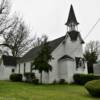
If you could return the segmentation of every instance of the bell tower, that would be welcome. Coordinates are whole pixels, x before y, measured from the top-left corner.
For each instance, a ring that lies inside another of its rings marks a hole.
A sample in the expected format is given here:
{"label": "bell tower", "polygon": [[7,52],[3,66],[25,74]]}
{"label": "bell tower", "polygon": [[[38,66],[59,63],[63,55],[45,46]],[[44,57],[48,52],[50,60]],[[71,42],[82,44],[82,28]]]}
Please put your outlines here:
{"label": "bell tower", "polygon": [[66,23],[64,24],[67,25],[68,32],[69,31],[75,31],[76,30],[77,32],[78,28],[78,24],[79,24],[77,21],[74,11],[73,6],[71,4],[70,9],[68,19]]}
{"label": "bell tower", "polygon": [[72,42],[78,41],[77,40],[77,38],[79,38],[81,42],[81,43],[85,43],[84,42],[79,31],[78,30],[78,26],[79,24],[76,18],[73,7],[71,4],[70,9],[67,21],[65,24],[67,27],[67,36],[69,36]]}

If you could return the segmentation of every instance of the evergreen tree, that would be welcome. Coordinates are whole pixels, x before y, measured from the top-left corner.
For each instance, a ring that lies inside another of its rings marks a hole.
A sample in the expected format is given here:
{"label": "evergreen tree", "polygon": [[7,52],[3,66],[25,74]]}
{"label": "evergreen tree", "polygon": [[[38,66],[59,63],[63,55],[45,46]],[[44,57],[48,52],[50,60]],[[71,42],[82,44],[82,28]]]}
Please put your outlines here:
{"label": "evergreen tree", "polygon": [[52,54],[51,56],[50,48],[47,41],[47,37],[45,35],[44,40],[43,42],[42,40],[41,46],[38,47],[40,47],[40,51],[38,55],[34,60],[33,64],[31,65],[34,65],[33,69],[34,71],[34,69],[39,71],[40,75],[40,81],[42,84],[42,73],[43,71],[49,73],[50,70],[51,72],[52,68],[52,67],[49,63],[50,60],[53,59]]}

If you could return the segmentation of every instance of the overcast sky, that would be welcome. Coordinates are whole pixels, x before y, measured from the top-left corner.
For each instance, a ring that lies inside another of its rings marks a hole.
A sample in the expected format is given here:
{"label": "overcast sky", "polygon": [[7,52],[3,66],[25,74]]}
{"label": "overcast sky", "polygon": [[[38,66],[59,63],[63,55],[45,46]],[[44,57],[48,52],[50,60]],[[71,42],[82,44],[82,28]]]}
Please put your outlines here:
{"label": "overcast sky", "polygon": [[[15,11],[21,16],[22,16],[25,21],[30,27],[32,31],[31,32],[32,35],[37,34],[39,36],[43,35],[44,34],[48,35],[50,40],[53,39],[57,38],[66,34],[67,30],[66,26],[64,25],[67,20],[70,6],[71,4],[73,5],[76,16],[77,19],[80,24],[79,25],[79,30],[83,38],[87,35],[90,30],[100,17],[100,0],[12,0],[12,12],[16,12]],[[100,42],[100,22],[98,22],[98,23],[91,33],[85,40],[87,42],[89,42],[91,40],[99,40]]]}

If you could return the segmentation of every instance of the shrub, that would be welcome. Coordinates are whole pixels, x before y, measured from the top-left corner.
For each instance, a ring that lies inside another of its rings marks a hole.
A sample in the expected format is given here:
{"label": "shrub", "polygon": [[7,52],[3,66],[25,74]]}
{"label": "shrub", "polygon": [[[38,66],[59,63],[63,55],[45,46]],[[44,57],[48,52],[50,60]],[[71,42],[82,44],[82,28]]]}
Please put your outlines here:
{"label": "shrub", "polygon": [[57,84],[58,83],[57,80],[55,80],[51,83],[53,84]]}
{"label": "shrub", "polygon": [[39,79],[33,79],[32,83],[33,82],[35,84],[39,84]]}
{"label": "shrub", "polygon": [[100,97],[100,80],[92,80],[94,81],[90,81],[85,84],[85,87],[92,96],[96,97]]}
{"label": "shrub", "polygon": [[24,76],[26,80],[24,81],[28,82],[32,82],[35,78],[35,74],[30,72],[26,72],[28,73],[24,73]]}
{"label": "shrub", "polygon": [[10,75],[10,80],[13,81],[17,81],[15,82],[19,81],[22,81],[22,74],[14,74],[16,73]]}
{"label": "shrub", "polygon": [[64,84],[65,83],[65,79],[60,79],[59,82],[59,84]]}
{"label": "shrub", "polygon": [[76,84],[83,85],[89,81],[93,80],[100,79],[100,76],[98,76],[91,74],[76,74],[73,76],[74,80],[74,81]]}

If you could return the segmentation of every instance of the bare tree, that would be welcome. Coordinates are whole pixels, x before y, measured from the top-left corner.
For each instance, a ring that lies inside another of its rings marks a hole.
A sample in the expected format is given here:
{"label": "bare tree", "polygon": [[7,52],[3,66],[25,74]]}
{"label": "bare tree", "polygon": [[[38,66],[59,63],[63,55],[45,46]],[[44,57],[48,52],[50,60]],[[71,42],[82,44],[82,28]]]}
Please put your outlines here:
{"label": "bare tree", "polygon": [[42,37],[34,37],[34,41],[32,45],[34,47],[32,48],[38,47],[42,45],[47,38],[48,41],[48,36],[44,35],[40,36]]}
{"label": "bare tree", "polygon": [[88,70],[89,73],[93,73],[93,64],[96,63],[97,57],[98,59],[99,52],[100,42],[98,41],[90,41],[90,42],[86,44],[84,56],[85,59],[87,60]]}
{"label": "bare tree", "polygon": [[10,7],[10,2],[7,0],[1,0],[0,7],[0,34],[3,34],[4,30],[5,31],[13,25],[10,23],[12,23],[10,17],[9,19]]}
{"label": "bare tree", "polygon": [[28,28],[22,20],[16,16],[14,19],[14,23],[12,27],[10,27],[10,29],[6,32],[3,34],[4,41],[3,44],[0,45],[3,45],[11,49],[12,53],[13,56],[18,57],[23,55],[23,53],[25,53],[31,46],[34,39],[35,38],[31,38],[30,40],[29,33],[30,33]]}
{"label": "bare tree", "polygon": [[96,52],[97,56],[99,52],[100,42],[98,41],[90,41],[90,42],[86,44],[85,49],[85,51],[87,51],[91,53],[92,52]]}

